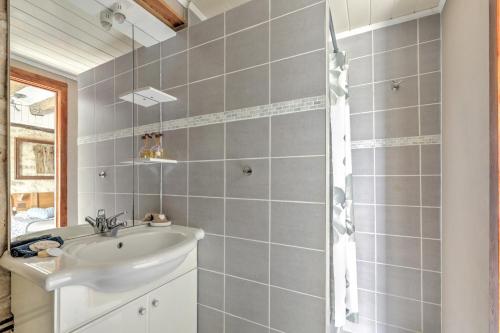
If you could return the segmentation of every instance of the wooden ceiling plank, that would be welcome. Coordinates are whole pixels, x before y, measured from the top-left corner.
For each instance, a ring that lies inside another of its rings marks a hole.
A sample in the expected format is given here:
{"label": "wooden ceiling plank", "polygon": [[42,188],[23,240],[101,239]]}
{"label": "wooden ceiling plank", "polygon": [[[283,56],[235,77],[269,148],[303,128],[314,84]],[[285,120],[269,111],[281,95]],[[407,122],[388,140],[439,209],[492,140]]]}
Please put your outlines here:
{"label": "wooden ceiling plank", "polygon": [[79,74],[89,69],[81,68],[75,68],[74,66],[70,66],[66,64],[59,62],[48,56],[37,53],[25,46],[18,44],[12,46],[11,53],[15,55],[21,55],[30,54],[30,56],[21,56],[25,59],[54,68],[60,71],[65,73],[70,74],[76,77]]}
{"label": "wooden ceiling plank", "polygon": [[175,12],[165,1],[161,0],[134,0],[135,2],[168,26],[174,30],[178,30],[183,27],[185,23],[184,18]]}
{"label": "wooden ceiling plank", "polygon": [[97,63],[100,63],[112,60],[113,58],[112,56],[103,52],[97,48],[86,45],[88,44],[81,43],[77,40],[72,38],[68,38],[68,36],[60,36],[53,34],[48,33],[44,31],[38,27],[27,24],[24,22],[19,22],[17,19],[13,18],[11,20],[11,27],[17,28],[33,35],[47,40],[52,43],[59,45],[63,48],[70,50],[74,53],[80,54],[86,58]]}
{"label": "wooden ceiling plank", "polygon": [[36,22],[45,28],[46,31],[51,32],[57,31],[62,34],[66,36],[67,39],[75,39],[89,46],[93,46],[99,48],[104,52],[114,57],[117,57],[123,54],[122,52],[114,48],[107,44],[97,40],[93,38],[81,30],[74,28],[71,31],[65,30],[54,22],[48,22],[44,20],[38,19],[25,12],[11,6],[11,17],[16,17],[22,22]]}
{"label": "wooden ceiling plank", "polygon": [[385,21],[392,19],[392,12],[393,4],[392,0],[371,0],[371,24],[373,24]]}
{"label": "wooden ceiling plank", "polygon": [[104,60],[108,59],[112,59],[114,55],[106,50],[103,50],[98,47],[64,32],[42,21],[36,20],[22,12],[12,7],[11,12],[11,21],[20,22],[20,24],[30,26],[30,29],[36,29],[44,34],[53,36],[59,39],[64,40],[85,52],[92,52]]}
{"label": "wooden ceiling plank", "polygon": [[393,5],[392,13],[392,17],[395,18],[415,13],[417,0],[394,0]]}
{"label": "wooden ceiling plank", "polygon": [[118,39],[102,28],[96,14],[96,20],[94,21],[83,18],[81,12],[78,16],[74,11],[70,11],[65,8],[60,6],[51,0],[45,0],[43,3],[38,0],[14,0],[15,2],[24,1],[35,7],[40,11],[43,11],[54,16],[59,20],[67,24],[83,31],[95,38],[103,42],[108,42],[113,39],[113,46],[122,52],[126,52],[130,51],[132,43],[130,39],[125,41]]}
{"label": "wooden ceiling plank", "polygon": [[43,63],[50,63],[50,65],[56,68],[67,71],[68,73],[77,74],[84,71],[90,67],[85,66],[80,63],[71,61],[71,60],[65,57],[59,57],[58,53],[46,48],[40,47],[34,49],[32,44],[21,37],[16,35],[16,37],[11,39],[11,45],[12,51],[19,54],[29,58],[35,59]]}
{"label": "wooden ceiling plank", "polygon": [[11,21],[11,30],[18,35],[23,36],[27,40],[33,41],[34,44],[43,43],[48,45],[55,50],[59,51],[61,55],[77,60],[83,64],[94,67],[102,63],[101,59],[94,56],[90,53],[84,52],[79,51],[64,41],[53,37],[52,36],[34,31],[27,30],[20,27],[16,26],[15,22]]}
{"label": "wooden ceiling plank", "polygon": [[369,25],[370,23],[370,0],[348,0],[349,21],[350,25],[350,29],[354,29]]}
{"label": "wooden ceiling plank", "polygon": [[336,33],[338,33],[350,30],[349,23],[347,8],[347,4],[346,0],[333,0],[331,11],[332,11],[334,27]]}
{"label": "wooden ceiling plank", "polygon": [[[72,12],[76,15],[79,16],[83,19],[96,26],[100,26],[100,22],[99,17],[95,16],[91,16],[86,13],[82,12],[79,8],[77,8],[73,5],[67,0],[51,0],[59,6],[63,7],[67,10]],[[115,29],[110,30],[105,32],[110,35],[124,43],[130,47],[131,47],[131,40],[129,37]],[[104,5],[103,8],[104,10]]]}
{"label": "wooden ceiling plank", "polygon": [[[33,5],[25,0],[16,0],[11,2],[11,6],[23,12],[33,19],[41,21],[84,41],[91,45],[98,45],[115,56],[121,55],[131,50],[131,46],[118,48],[110,45],[109,40],[103,38],[104,32],[99,28],[88,25],[87,27],[79,28],[44,10],[38,7]],[[92,34],[89,31],[93,29],[100,30],[100,34],[96,33]]]}
{"label": "wooden ceiling plank", "polygon": [[439,6],[440,1],[438,0],[417,0],[416,9],[418,11],[420,11],[434,8]]}

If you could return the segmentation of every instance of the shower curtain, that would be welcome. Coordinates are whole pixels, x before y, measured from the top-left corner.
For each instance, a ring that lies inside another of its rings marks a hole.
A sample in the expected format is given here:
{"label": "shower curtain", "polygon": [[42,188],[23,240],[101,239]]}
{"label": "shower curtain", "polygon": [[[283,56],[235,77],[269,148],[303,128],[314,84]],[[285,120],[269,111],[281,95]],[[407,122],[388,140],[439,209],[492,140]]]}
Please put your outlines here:
{"label": "shower curtain", "polygon": [[348,66],[345,52],[335,52],[330,58],[329,80],[330,114],[330,237],[330,280],[331,325],[332,333],[341,332],[347,321],[358,322],[358,301],[356,255],[355,230],[353,218],[352,163],[351,152],[350,115],[349,109],[347,81]]}

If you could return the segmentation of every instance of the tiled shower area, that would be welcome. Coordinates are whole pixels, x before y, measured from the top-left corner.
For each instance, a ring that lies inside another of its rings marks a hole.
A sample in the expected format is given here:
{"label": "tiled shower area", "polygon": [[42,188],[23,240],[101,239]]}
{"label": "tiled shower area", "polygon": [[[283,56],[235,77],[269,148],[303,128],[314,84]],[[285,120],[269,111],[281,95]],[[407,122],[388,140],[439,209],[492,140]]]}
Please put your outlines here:
{"label": "tiled shower area", "polygon": [[[440,151],[441,129],[440,117],[441,97],[440,15],[434,15],[412,21],[380,29],[339,40],[341,48],[346,51],[350,60],[349,70],[351,119],[353,147],[353,172],[358,277],[360,312],[360,323],[353,332],[440,332],[441,314],[441,264],[440,201],[441,185]],[[399,84],[399,89],[393,89],[393,83]]]}
{"label": "tiled shower area", "polygon": [[[164,212],[176,224],[202,228],[207,233],[198,248],[198,333],[325,333],[329,320],[329,241],[328,154],[329,149],[327,81],[328,55],[327,2],[315,0],[252,0],[229,11],[190,26],[165,42],[117,58],[79,76],[78,137],[79,221],[103,207],[108,215],[126,210],[128,219],[141,219],[147,212]],[[346,50],[349,60],[349,89],[352,135],[353,173],[359,297],[359,323],[347,328],[355,333],[440,332],[441,297],[440,169],[440,79],[440,16],[435,15],[339,39],[340,50]],[[142,134],[161,131],[168,158],[178,160],[177,166],[123,164],[137,156]],[[144,108],[121,101],[119,97],[135,88],[153,87],[176,97],[177,101]]]}

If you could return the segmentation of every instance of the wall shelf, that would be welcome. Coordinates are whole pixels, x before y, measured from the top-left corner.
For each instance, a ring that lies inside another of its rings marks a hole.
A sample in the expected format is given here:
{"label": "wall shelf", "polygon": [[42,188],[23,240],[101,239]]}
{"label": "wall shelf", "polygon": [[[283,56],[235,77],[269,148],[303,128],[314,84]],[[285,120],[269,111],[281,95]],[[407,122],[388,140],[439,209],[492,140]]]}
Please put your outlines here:
{"label": "wall shelf", "polygon": [[136,158],[134,159],[122,162],[120,163],[128,165],[134,164],[137,165],[160,164],[170,164],[174,165],[178,163],[177,160],[168,159],[152,158],[142,159],[144,158]]}

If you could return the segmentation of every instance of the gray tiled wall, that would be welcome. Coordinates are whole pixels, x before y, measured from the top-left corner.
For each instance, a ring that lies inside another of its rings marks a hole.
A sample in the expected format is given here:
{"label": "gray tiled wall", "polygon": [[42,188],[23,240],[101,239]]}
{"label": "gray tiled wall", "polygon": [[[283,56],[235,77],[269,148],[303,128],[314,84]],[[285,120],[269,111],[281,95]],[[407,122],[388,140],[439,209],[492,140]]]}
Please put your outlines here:
{"label": "gray tiled wall", "polygon": [[[164,210],[175,223],[203,228],[208,235],[199,245],[198,261],[199,267],[198,332],[285,332],[324,333],[326,317],[325,285],[326,273],[325,241],[326,237],[326,160],[325,108],[315,110],[164,131],[164,143],[170,157],[179,160],[178,165],[169,173],[157,166],[137,167],[135,190],[136,216],[151,210]],[[118,102],[118,96],[132,87],[131,56],[127,55],[82,77],[94,77],[80,86],[81,112],[80,136],[150,123],[196,116],[309,97],[325,96],[325,1],[253,0],[237,8],[190,27],[164,43],[137,52],[137,86],[152,85],[177,97],[178,101],[134,113],[130,105]],[[132,137],[105,142],[80,144],[81,205],[82,216],[105,204],[112,212],[132,203],[132,167],[119,165],[121,160],[131,157]],[[104,182],[95,173],[105,168],[109,175]],[[251,176],[244,175],[242,169],[248,165],[254,170]],[[104,83],[95,83],[96,77],[112,77]]]}
{"label": "gray tiled wall", "polygon": [[[424,144],[407,146],[400,144],[383,145],[383,140],[388,139],[434,135],[440,135],[440,15],[435,15],[339,40],[341,47],[346,50],[350,59],[350,93],[352,136],[354,140],[382,140],[370,147],[353,150],[355,217],[357,227],[358,265],[358,280],[360,295],[360,324],[354,327],[354,332],[418,332],[431,333],[440,332],[441,295],[440,228],[440,144]],[[401,80],[401,88],[397,91],[391,90],[391,80]]]}

